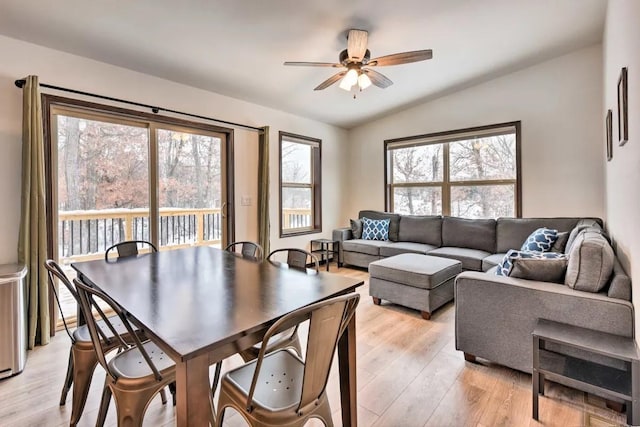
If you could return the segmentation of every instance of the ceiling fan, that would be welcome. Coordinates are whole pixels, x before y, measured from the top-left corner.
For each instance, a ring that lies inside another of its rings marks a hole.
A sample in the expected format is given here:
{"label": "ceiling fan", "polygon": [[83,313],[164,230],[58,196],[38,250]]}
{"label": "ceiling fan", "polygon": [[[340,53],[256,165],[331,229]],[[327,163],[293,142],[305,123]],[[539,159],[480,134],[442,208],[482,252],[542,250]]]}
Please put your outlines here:
{"label": "ceiling fan", "polygon": [[432,50],[421,50],[398,53],[370,59],[370,52],[367,48],[368,32],[363,30],[352,29],[348,32],[347,41],[347,48],[339,53],[339,63],[313,62],[283,62],[287,66],[301,66],[347,68],[332,76],[317,86],[314,90],[322,90],[342,79],[340,83],[340,88],[349,91],[356,85],[361,90],[365,89],[372,84],[381,88],[385,88],[393,84],[391,80],[382,74],[368,67],[397,65],[432,59]]}

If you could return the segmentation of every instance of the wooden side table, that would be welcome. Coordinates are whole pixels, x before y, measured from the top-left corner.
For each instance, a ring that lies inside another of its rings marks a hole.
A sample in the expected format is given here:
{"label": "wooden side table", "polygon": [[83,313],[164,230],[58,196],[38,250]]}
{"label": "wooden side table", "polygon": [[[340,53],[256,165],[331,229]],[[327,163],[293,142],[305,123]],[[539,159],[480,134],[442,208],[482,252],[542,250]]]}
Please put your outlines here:
{"label": "wooden side table", "polygon": [[[543,319],[539,319],[533,333],[533,373],[532,377],[533,399],[533,418],[538,421],[539,395],[544,395],[544,379],[557,380],[574,388],[606,398],[621,399],[627,402],[627,423],[631,425],[640,425],[640,386],[639,353],[634,339],[555,322]],[[619,369],[545,349],[545,343],[553,343],[622,361],[625,369]]]}
{"label": "wooden side table", "polygon": [[331,254],[333,258],[337,260],[337,266],[340,267],[339,256],[339,247],[340,241],[336,240],[328,239],[315,239],[310,241],[311,249],[311,253],[320,255],[320,260],[321,264],[326,258],[326,271],[329,271],[329,264],[330,260],[329,255]]}

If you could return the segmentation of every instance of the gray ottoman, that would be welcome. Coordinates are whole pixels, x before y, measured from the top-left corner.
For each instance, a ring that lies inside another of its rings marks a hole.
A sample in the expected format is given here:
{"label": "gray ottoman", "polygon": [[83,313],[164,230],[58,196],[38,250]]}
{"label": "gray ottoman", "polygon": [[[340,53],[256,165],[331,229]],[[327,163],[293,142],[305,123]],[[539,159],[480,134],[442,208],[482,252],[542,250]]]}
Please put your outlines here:
{"label": "gray ottoman", "polygon": [[398,255],[369,263],[370,283],[369,292],[375,304],[380,305],[382,299],[421,311],[422,317],[429,320],[432,312],[454,298],[454,279],[462,270],[461,263],[456,260],[425,255],[407,253]]}

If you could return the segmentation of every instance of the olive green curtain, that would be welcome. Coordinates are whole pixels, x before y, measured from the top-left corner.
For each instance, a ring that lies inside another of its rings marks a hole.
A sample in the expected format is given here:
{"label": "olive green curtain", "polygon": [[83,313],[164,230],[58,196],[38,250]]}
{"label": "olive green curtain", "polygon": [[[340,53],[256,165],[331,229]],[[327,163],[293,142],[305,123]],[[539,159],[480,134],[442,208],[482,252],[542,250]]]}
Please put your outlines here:
{"label": "olive green curtain", "polygon": [[31,350],[36,345],[49,344],[50,333],[48,279],[44,263],[47,257],[44,152],[44,141],[42,109],[38,77],[29,75],[23,88],[23,123],[21,220],[18,247],[18,262],[27,266],[28,272],[26,277],[27,289],[26,299],[27,303],[28,345]]}
{"label": "olive green curtain", "polygon": [[270,233],[269,210],[269,126],[264,126],[259,135],[259,150],[258,173],[258,241],[264,251],[265,256],[270,253]]}

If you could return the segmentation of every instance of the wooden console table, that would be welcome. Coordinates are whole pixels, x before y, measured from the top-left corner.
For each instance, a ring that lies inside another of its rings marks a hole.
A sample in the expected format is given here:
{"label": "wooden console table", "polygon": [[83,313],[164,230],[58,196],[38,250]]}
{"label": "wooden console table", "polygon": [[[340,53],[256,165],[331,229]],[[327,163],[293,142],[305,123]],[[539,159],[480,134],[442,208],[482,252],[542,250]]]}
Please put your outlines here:
{"label": "wooden console table", "polygon": [[[533,399],[533,418],[538,421],[539,395],[544,395],[544,379],[556,380],[580,390],[606,398],[621,399],[627,402],[627,422],[631,425],[640,425],[640,387],[639,354],[634,339],[564,324],[543,319],[539,319],[533,333],[533,373],[532,377]],[[624,362],[625,369],[619,369],[545,349],[545,343],[556,343],[568,347],[582,350],[595,355],[601,355]]]}

